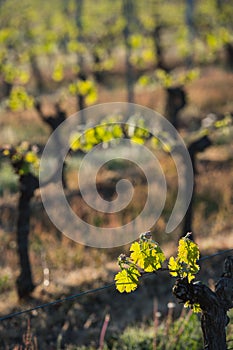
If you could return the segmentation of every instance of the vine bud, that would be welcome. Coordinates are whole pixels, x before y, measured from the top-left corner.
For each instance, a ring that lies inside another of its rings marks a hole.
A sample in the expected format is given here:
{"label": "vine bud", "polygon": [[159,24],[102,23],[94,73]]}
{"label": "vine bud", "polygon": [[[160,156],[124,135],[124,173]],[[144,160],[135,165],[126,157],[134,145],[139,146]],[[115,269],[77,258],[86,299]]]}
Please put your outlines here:
{"label": "vine bud", "polygon": [[127,256],[124,254],[120,254],[118,258],[118,262],[123,263],[125,263],[127,260]]}
{"label": "vine bud", "polygon": [[148,240],[152,239],[152,236],[151,231],[147,231],[147,232],[140,234],[140,239],[143,240]]}

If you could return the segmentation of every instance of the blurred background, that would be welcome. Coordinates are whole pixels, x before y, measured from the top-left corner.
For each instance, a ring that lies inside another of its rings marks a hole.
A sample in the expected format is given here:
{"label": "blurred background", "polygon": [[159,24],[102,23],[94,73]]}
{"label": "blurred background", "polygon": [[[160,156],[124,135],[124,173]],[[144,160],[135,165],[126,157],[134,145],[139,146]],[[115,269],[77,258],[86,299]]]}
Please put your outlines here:
{"label": "blurred background", "polygon": [[[128,250],[129,246],[112,249],[97,249],[83,246],[68,239],[51,223],[43,208],[38,187],[38,167],[42,150],[53,130],[72,114],[92,105],[108,102],[131,102],[148,107],[164,115],[179,131],[191,153],[195,172],[195,189],[190,209],[183,223],[170,235],[164,233],[177,193],[177,171],[167,149],[149,146],[158,158],[165,174],[168,188],[166,204],[162,215],[152,230],[155,240],[159,242],[168,256],[175,252],[178,238],[191,229],[203,256],[233,248],[232,210],[233,206],[233,131],[232,124],[233,102],[233,4],[231,0],[149,0],[145,2],[137,0],[20,0],[0,0],[0,188],[0,311],[1,315],[109,283],[118,270],[117,255]],[[181,313],[178,305],[166,307],[169,301],[174,302],[171,290],[172,283],[166,274],[145,280],[139,290],[131,295],[119,295],[114,288],[67,303],[31,313],[29,334],[36,338],[28,346],[23,338],[27,329],[28,315],[0,322],[0,349],[97,349],[151,349],[183,349],[190,345],[194,349],[201,349],[197,317]],[[133,200],[123,213],[107,216],[91,209],[83,201],[78,191],[77,172],[84,153],[99,142],[85,138],[85,148],[76,147],[66,160],[64,176],[68,201],[82,219],[96,226],[114,227],[136,216],[145,201],[147,186],[143,173],[123,160],[109,162],[98,174],[98,191],[107,200],[114,198],[116,182],[122,178],[127,178],[136,186]],[[226,254],[204,262],[200,278],[211,286],[221,274],[221,265]],[[109,313],[110,319],[104,345],[98,344],[104,318]],[[192,334],[186,322],[187,333],[181,331],[186,320],[196,330]],[[141,144],[145,136],[136,129],[134,136]],[[158,329],[154,327],[153,318],[158,324]],[[84,116],[80,124],[86,124]]]}

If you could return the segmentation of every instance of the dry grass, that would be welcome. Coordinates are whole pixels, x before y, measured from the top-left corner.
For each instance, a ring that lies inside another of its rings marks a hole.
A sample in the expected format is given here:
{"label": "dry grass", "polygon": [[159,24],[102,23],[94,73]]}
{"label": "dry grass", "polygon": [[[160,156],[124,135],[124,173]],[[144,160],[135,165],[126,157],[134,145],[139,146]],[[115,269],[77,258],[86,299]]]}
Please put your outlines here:
{"label": "dry grass", "polygon": [[[5,314],[19,308],[25,308],[83,290],[104,285],[112,280],[117,269],[116,258],[121,252],[128,251],[128,246],[108,250],[85,247],[70,240],[57,231],[48,218],[42,207],[38,193],[32,204],[32,211],[30,241],[30,255],[33,268],[33,273],[37,287],[31,300],[19,305],[14,286],[16,278],[19,272],[18,267],[15,232],[17,215],[17,206],[18,195],[4,194],[0,201],[0,237],[1,241],[0,256],[0,313]],[[81,343],[98,338],[105,313],[111,313],[110,327],[114,331],[122,329],[129,323],[150,317],[153,309],[153,296],[158,297],[161,309],[171,298],[171,279],[165,274],[144,282],[144,286],[131,296],[120,296],[113,290],[77,300],[75,304],[66,304],[36,312],[32,317],[32,332],[39,340],[39,348],[47,349],[49,345],[56,347],[57,338],[64,328],[70,342]],[[233,247],[233,226],[232,222],[233,196],[232,143],[210,148],[198,158],[197,190],[194,217],[194,233],[203,255]],[[232,110],[233,75],[212,67],[204,71],[203,76],[188,86],[189,105],[186,111],[186,118],[200,118],[208,112]],[[2,142],[16,142],[28,136],[29,140],[45,142],[50,131],[43,125],[35,112],[28,112],[17,115],[12,113],[0,115],[1,130],[0,135]],[[172,160],[163,156],[160,160],[168,182],[168,196],[164,213],[153,229],[156,239],[162,246],[168,256],[176,250],[180,229],[170,236],[163,233],[175,199],[177,183],[176,172]],[[0,334],[7,344],[19,344],[22,340],[22,335],[27,326],[24,317],[0,324]],[[69,199],[76,211],[93,223],[94,215],[77,194],[77,184],[74,169],[70,169],[67,177],[70,190]],[[161,89],[153,90],[145,91],[136,90],[136,98],[135,102],[156,109],[161,113],[164,109],[165,94]],[[210,282],[221,273],[221,266],[224,255],[203,264],[201,278]],[[128,170],[121,172],[106,170],[101,173],[98,181],[103,191],[109,191],[108,184],[125,175],[131,180],[136,176]],[[126,101],[126,91],[122,89],[108,89],[101,87],[98,102]],[[134,201],[127,214],[132,217],[136,203],[143,203],[145,196],[145,183],[139,181]],[[69,115],[75,112],[75,98],[63,104]],[[122,224],[123,217],[113,215],[106,225]],[[54,113],[49,99],[44,99],[44,107],[46,114]],[[49,269],[49,286],[44,284],[44,268]],[[104,222],[105,218],[100,216],[100,221]],[[38,140],[38,130],[41,135]]]}
{"label": "dry grass", "polygon": [[188,91],[190,98],[190,102],[199,108],[202,113],[219,112],[228,112],[233,110],[232,96],[233,94],[233,74],[224,70],[220,68],[216,69],[216,67],[208,67],[203,71],[200,78],[192,83],[188,89]]}

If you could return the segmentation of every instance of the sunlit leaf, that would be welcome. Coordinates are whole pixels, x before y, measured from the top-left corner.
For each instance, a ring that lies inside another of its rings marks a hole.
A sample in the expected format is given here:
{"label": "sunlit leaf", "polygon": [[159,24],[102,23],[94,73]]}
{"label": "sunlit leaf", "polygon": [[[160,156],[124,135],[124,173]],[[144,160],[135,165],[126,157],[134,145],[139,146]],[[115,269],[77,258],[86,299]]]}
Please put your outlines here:
{"label": "sunlit leaf", "polygon": [[176,258],[172,257],[169,260],[169,262],[168,267],[172,276],[178,276],[183,278],[186,277],[188,278],[188,282],[190,282],[195,278],[195,274],[199,271],[199,266],[197,262],[199,258],[199,250],[197,245],[191,240],[186,236],[179,240],[178,251],[177,256]]}
{"label": "sunlit leaf", "polygon": [[173,256],[171,257],[170,257],[168,265],[169,270],[171,275],[175,277],[177,277],[180,270],[180,268],[179,264],[175,259]]}
{"label": "sunlit leaf", "polygon": [[88,106],[94,104],[97,100],[97,91],[93,89],[94,90],[90,91],[86,97],[86,100],[85,98],[86,103]]}
{"label": "sunlit leaf", "polygon": [[38,157],[37,156],[34,152],[30,151],[28,152],[27,152],[24,158],[26,162],[31,163],[36,163],[38,161]]}
{"label": "sunlit leaf", "polygon": [[70,148],[74,151],[76,151],[81,148],[81,141],[80,139],[81,133],[76,132],[78,133],[73,133],[70,138],[69,145],[70,143]]}
{"label": "sunlit leaf", "polygon": [[64,68],[62,63],[59,62],[55,65],[54,70],[52,76],[53,80],[58,82],[62,80],[64,76]]}
{"label": "sunlit leaf", "polygon": [[34,100],[32,96],[28,95],[25,89],[21,86],[15,86],[17,87],[13,87],[13,88],[11,91],[8,102],[8,106],[14,111],[22,110],[27,109],[32,107],[34,103]]}
{"label": "sunlit leaf", "polygon": [[201,313],[202,311],[201,307],[199,306],[201,305],[196,303],[192,304],[189,302],[191,301],[188,301],[184,303],[184,307],[187,308],[191,308],[194,313]]}
{"label": "sunlit leaf", "polygon": [[116,282],[116,286],[117,290],[121,293],[125,292],[129,293],[133,291],[137,288],[138,284],[138,278],[140,275],[139,271],[135,268],[133,267],[129,267],[128,269],[124,269],[120,272],[118,272],[114,279]]}
{"label": "sunlit leaf", "polygon": [[146,272],[152,272],[160,268],[161,268],[162,264],[165,259],[165,257],[161,249],[156,243],[149,241],[144,241],[142,242],[135,242],[131,245],[130,249],[131,253],[130,258],[133,262],[135,264],[145,271]]}

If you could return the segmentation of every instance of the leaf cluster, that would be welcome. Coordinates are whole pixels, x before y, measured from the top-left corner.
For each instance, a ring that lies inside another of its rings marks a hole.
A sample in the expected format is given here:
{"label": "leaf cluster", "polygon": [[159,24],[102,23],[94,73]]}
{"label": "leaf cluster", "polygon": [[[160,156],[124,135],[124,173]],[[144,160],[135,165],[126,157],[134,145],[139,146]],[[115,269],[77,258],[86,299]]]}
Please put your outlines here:
{"label": "leaf cluster", "polygon": [[69,92],[73,95],[80,95],[84,97],[87,105],[90,105],[96,102],[97,98],[97,89],[95,83],[91,80],[82,80],[80,79],[75,82],[69,85]]}
{"label": "leaf cluster", "polygon": [[79,132],[75,132],[71,135],[70,140],[70,148],[74,151],[80,150],[84,152],[87,152],[97,145],[102,143],[106,144],[111,141],[119,139],[123,137],[123,131],[120,124],[116,123],[108,123],[102,122],[102,123],[93,128],[88,129],[83,133]]}
{"label": "leaf cluster", "polygon": [[154,272],[160,269],[162,265],[165,260],[165,256],[158,244],[154,241],[152,239],[149,233],[142,234],[138,242],[131,243],[130,251],[131,253],[129,257],[122,255],[119,256],[118,261],[121,271],[117,273],[115,277],[116,287],[119,292],[126,292],[128,293],[135,290],[138,285],[138,279],[143,273],[148,272]]}
{"label": "leaf cluster", "polygon": [[139,85],[144,86],[146,86],[154,84],[158,84],[167,89],[168,88],[176,86],[183,86],[193,81],[199,77],[199,70],[197,69],[191,69],[187,71],[181,72],[176,72],[174,71],[169,73],[163,69],[155,69],[154,74],[149,76],[145,74],[140,77],[138,81]]}
{"label": "leaf cluster", "polygon": [[187,234],[185,238],[180,239],[178,249],[177,257],[175,259],[172,255],[169,260],[168,267],[171,275],[175,277],[183,278],[187,277],[189,283],[195,278],[195,274],[199,271],[199,266],[197,262],[199,258],[199,250],[196,244],[188,238]]}
{"label": "leaf cluster", "polygon": [[18,145],[19,146],[13,147],[11,147],[7,145],[2,148],[1,150],[1,154],[5,157],[9,158],[12,165],[15,171],[15,173],[21,176],[26,175],[31,172],[32,173],[37,174],[39,169],[39,165],[38,150],[36,146],[32,146],[27,142],[23,142]]}
{"label": "leaf cluster", "polygon": [[27,93],[26,89],[22,86],[14,86],[11,91],[8,101],[8,107],[13,111],[18,111],[32,108],[34,104],[34,99],[32,96]]}
{"label": "leaf cluster", "polygon": [[[146,273],[154,272],[160,270],[166,258],[160,246],[153,240],[150,232],[143,233],[137,242],[132,243],[130,250],[130,256],[128,257],[122,253],[118,258],[118,261],[121,271],[116,274],[115,279],[116,289],[121,293],[126,292],[128,293],[136,290],[139,282],[139,277]],[[195,278],[195,274],[199,271],[198,258],[199,260],[199,250],[197,245],[193,241],[189,239],[189,233],[185,237],[181,238],[179,242],[177,256],[175,257],[170,257],[167,268],[171,276],[179,278],[187,278],[189,284]],[[200,306],[197,304],[193,304],[189,302],[186,302],[185,307],[191,307],[194,312],[200,312]]]}
{"label": "leaf cluster", "polygon": [[134,143],[142,145],[149,142],[152,149],[162,149],[165,153],[170,153],[174,145],[172,139],[169,139],[169,135],[162,131],[156,136],[152,135],[145,124],[144,119],[140,119],[136,120],[130,117],[127,123],[121,122],[122,118],[121,114],[116,116],[104,118],[96,127],[91,127],[84,131],[75,131],[71,134],[69,142],[71,150],[75,151],[79,150],[83,152],[87,152],[97,145],[102,144],[105,146],[110,143],[116,144],[119,140],[124,138],[129,139]]}

